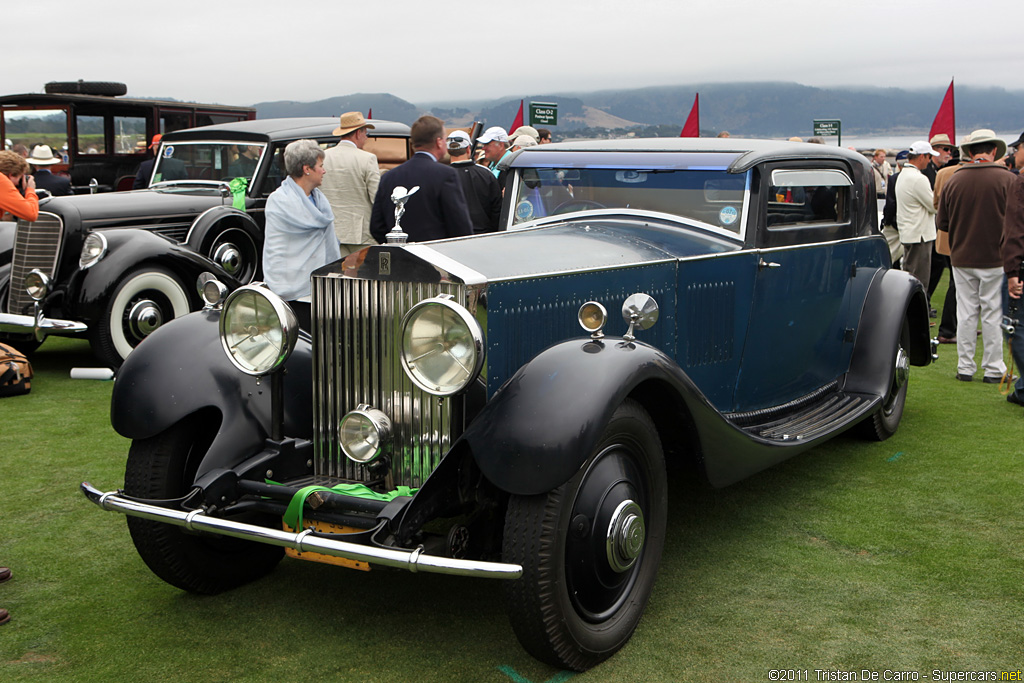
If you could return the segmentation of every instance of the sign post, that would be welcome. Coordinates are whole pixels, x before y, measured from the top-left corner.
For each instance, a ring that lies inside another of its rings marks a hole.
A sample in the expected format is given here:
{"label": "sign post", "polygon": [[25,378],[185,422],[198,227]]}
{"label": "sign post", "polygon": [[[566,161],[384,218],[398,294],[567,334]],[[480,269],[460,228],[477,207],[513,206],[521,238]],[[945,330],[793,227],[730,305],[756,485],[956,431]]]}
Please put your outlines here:
{"label": "sign post", "polygon": [[813,134],[816,136],[838,136],[838,145],[841,146],[841,120],[823,120],[815,119],[813,122]]}
{"label": "sign post", "polygon": [[529,125],[534,126],[540,125],[545,126],[553,126],[557,125],[557,103],[531,102],[529,105]]}

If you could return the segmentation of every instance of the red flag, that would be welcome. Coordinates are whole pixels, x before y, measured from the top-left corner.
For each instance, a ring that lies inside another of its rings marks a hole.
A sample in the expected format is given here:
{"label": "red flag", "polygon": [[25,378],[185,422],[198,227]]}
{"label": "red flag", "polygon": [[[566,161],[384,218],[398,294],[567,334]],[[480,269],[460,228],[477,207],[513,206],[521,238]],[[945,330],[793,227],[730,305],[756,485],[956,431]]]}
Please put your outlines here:
{"label": "red flag", "polygon": [[507,130],[510,134],[516,130],[523,125],[523,100],[521,100],[520,106],[511,127]]}
{"label": "red flag", "polygon": [[955,139],[955,120],[954,85],[952,79],[930,129],[928,139],[930,140],[937,134],[947,134],[951,144],[956,144]]}
{"label": "red flag", "polygon": [[699,137],[699,92],[695,97],[694,103],[679,137]]}
{"label": "red flag", "polygon": [[372,107],[371,107],[368,112],[367,119],[371,119],[373,118],[372,111]]}

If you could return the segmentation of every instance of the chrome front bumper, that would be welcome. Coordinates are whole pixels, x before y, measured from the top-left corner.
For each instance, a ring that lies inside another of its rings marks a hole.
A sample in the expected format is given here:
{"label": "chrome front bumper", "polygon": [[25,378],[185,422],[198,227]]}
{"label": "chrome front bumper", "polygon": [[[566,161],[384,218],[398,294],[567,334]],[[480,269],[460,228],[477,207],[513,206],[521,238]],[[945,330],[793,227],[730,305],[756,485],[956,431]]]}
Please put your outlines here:
{"label": "chrome front bumper", "polygon": [[0,333],[31,335],[37,341],[42,341],[51,334],[78,334],[86,332],[88,328],[85,323],[59,319],[46,318],[38,309],[35,315],[0,313]]}
{"label": "chrome front bumper", "polygon": [[206,515],[201,510],[187,511],[170,509],[126,499],[115,492],[103,493],[84,481],[80,488],[87,498],[106,510],[183,527],[193,531],[204,531],[293,549],[302,552],[313,552],[410,571],[504,579],[517,579],[523,574],[521,565],[457,559],[424,554],[421,548],[410,550],[363,545],[316,536],[310,528],[296,533],[232,521]]}

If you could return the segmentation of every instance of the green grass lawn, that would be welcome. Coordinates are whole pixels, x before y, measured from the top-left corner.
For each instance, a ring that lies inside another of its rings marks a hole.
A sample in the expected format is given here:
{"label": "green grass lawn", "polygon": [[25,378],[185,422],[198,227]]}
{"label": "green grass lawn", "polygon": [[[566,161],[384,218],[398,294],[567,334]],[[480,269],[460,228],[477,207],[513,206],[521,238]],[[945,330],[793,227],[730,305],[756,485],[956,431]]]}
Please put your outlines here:
{"label": "green grass lawn", "polygon": [[[1024,665],[1024,488],[1022,484],[1024,409],[1008,404],[993,385],[955,381],[955,347],[943,345],[938,363],[913,370],[906,411],[899,432],[887,442],[869,443],[845,436],[727,489],[712,490],[677,473],[671,476],[670,534],[649,609],[630,643],[612,659],[574,681],[767,681],[769,669],[807,670],[804,680],[819,681],[815,669],[915,671],[1015,671]],[[268,578],[216,598],[192,596],[161,582],[142,564],[131,543],[123,517],[89,504],[76,488],[85,479],[105,491],[121,486],[128,443],[109,427],[108,406],[112,383],[68,380],[70,366],[94,364],[83,341],[48,340],[35,357],[37,379],[29,396],[0,399],[0,564],[12,567],[15,578],[0,587],[0,606],[11,610],[12,622],[0,627],[0,681],[291,681],[295,680],[562,682],[570,675],[539,664],[521,650],[503,614],[501,585],[483,580],[381,571],[365,573],[287,559]]]}

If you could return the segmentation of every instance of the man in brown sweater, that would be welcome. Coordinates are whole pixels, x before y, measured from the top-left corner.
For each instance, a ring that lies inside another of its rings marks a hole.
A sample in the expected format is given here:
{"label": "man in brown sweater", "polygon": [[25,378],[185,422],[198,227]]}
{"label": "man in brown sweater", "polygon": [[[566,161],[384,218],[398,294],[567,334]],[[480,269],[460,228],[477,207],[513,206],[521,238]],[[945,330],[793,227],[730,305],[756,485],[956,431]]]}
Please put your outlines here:
{"label": "man in brown sweater", "polygon": [[1002,356],[1002,339],[1000,329],[1002,314],[1003,263],[999,248],[1001,240],[1007,199],[1014,177],[1005,166],[994,162],[1004,156],[1007,145],[989,129],[971,132],[970,143],[962,147],[961,153],[971,159],[971,163],[958,169],[941,190],[937,216],[937,229],[948,233],[951,263],[957,291],[957,315],[959,331],[957,337],[958,365],[956,378],[962,381],[971,381],[977,368],[974,357],[977,341],[974,331],[981,319],[983,347],[983,382],[999,383],[1006,369]]}
{"label": "man in brown sweater", "polygon": [[[1007,278],[1007,285],[1004,297],[1004,314],[1008,317],[1016,318],[1014,334],[1008,339],[1012,356],[1018,368],[1024,367],[1024,300],[1022,294],[1021,268],[1024,261],[1024,176],[1018,175],[1012,184],[1006,208],[1001,249],[1004,272]],[[1019,405],[1024,405],[1024,378],[1018,378],[1014,390],[1007,395],[1007,401]],[[1018,169],[1024,167],[1024,132],[1012,145],[1015,149],[1015,162]],[[1010,309],[1011,303],[1016,308],[1012,317]]]}

